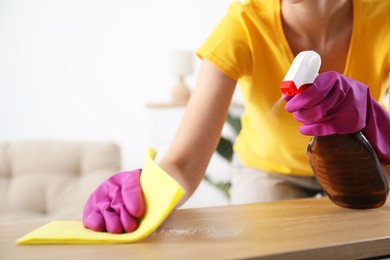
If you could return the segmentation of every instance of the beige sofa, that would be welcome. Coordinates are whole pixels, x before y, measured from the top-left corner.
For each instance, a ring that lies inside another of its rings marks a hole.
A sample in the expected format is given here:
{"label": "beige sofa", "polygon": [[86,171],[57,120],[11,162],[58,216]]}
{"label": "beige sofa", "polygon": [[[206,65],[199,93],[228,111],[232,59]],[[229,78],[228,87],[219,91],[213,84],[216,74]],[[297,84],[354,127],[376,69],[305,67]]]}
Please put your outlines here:
{"label": "beige sofa", "polygon": [[116,144],[108,142],[93,142],[87,143],[63,141],[22,141],[24,142],[0,143],[0,223],[6,223],[18,221],[61,219],[76,219],[81,217],[84,204],[92,191],[103,181],[120,170],[120,149]]}

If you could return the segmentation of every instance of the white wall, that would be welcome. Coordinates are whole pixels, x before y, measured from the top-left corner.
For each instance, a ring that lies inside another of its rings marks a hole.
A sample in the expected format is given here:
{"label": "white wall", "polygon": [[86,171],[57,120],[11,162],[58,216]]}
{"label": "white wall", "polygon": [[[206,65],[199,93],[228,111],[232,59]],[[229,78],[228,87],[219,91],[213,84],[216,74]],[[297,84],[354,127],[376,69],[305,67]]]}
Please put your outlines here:
{"label": "white wall", "polygon": [[[195,0],[191,1],[173,0],[158,1],[109,0],[0,0],[0,141],[32,139],[112,140],[121,145],[123,154],[123,168],[130,169],[142,166],[147,148],[150,144],[147,117],[145,102],[168,99],[173,79],[164,70],[168,51],[175,49],[187,49],[195,51],[226,11],[231,0]],[[188,79],[192,86],[195,80],[195,73]],[[200,63],[194,55],[196,71]]]}

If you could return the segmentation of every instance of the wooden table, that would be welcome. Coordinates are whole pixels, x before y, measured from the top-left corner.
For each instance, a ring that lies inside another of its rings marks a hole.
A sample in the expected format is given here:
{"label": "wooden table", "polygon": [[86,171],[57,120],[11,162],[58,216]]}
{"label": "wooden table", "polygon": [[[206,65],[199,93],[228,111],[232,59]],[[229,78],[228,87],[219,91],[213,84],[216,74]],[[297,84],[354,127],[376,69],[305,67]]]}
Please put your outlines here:
{"label": "wooden table", "polygon": [[15,240],[45,223],[40,222],[0,225],[0,260],[15,259],[133,259],[239,259],[246,258],[287,259],[346,259],[367,258],[386,255],[390,255],[390,202],[386,203],[382,208],[367,210],[356,210],[346,209],[336,206],[326,198],[320,199],[306,199],[254,204],[206,208],[177,210],[172,213],[163,225],[148,238],[138,243],[117,245],[42,245],[20,246],[15,245]]}

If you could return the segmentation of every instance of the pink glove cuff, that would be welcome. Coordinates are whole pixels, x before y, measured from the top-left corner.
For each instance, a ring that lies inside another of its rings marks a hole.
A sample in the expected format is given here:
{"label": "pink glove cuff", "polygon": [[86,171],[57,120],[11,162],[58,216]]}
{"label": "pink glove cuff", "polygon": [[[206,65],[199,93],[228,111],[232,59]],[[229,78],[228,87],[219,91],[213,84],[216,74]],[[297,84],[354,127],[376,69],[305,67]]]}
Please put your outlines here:
{"label": "pink glove cuff", "polygon": [[375,151],[380,162],[385,165],[390,165],[390,113],[384,110],[380,104],[377,101],[370,97],[368,97],[367,108],[367,112],[366,127],[362,131],[363,135],[367,138],[370,143]]}

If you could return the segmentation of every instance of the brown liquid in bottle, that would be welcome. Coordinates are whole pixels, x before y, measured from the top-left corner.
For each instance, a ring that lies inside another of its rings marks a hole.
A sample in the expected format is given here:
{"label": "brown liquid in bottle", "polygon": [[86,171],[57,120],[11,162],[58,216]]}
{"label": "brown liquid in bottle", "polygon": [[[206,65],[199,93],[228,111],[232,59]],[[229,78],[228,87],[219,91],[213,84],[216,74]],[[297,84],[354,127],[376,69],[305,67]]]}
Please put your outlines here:
{"label": "brown liquid in bottle", "polygon": [[307,148],[307,155],[311,166],[317,180],[331,200],[337,205],[348,208],[360,209],[364,209],[380,207],[385,203],[389,189],[387,178],[383,171],[382,167],[373,149],[367,140],[361,132],[350,134],[338,134],[326,136],[313,137]]}

